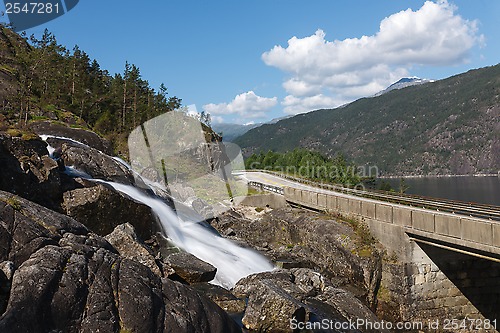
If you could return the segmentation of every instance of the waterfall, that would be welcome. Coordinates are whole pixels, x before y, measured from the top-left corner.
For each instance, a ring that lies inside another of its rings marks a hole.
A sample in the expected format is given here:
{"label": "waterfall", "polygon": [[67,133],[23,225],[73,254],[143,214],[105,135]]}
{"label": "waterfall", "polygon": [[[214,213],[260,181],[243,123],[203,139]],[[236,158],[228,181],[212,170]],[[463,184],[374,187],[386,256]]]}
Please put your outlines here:
{"label": "waterfall", "polygon": [[[217,268],[215,279],[211,283],[230,289],[241,279],[251,274],[273,270],[273,266],[266,258],[254,250],[242,247],[216,234],[196,221],[189,220],[189,214],[180,216],[168,205],[160,199],[149,195],[133,186],[97,179],[92,180],[108,185],[131,198],[148,206],[158,216],[165,236],[169,238],[176,246]],[[74,176],[82,176],[92,181],[90,176],[81,172],[68,165],[67,173]],[[128,166],[122,159],[114,158],[119,162]],[[54,149],[48,145],[49,152]],[[56,136],[39,136],[44,138]],[[71,139],[71,141],[81,144],[77,141]],[[62,137],[55,138],[66,139]]]}
{"label": "waterfall", "polygon": [[[63,140],[75,143],[75,144],[80,145],[85,147],[89,147],[88,145],[68,137],[52,135],[39,135],[39,136],[43,141],[47,142],[47,139],[51,138],[61,140]],[[47,149],[49,150],[49,154],[51,153],[51,149],[54,150],[54,148],[49,145]]]}
{"label": "waterfall", "polygon": [[150,207],[155,214],[159,217],[162,227],[172,242],[178,247],[211,264],[217,268],[217,274],[213,283],[217,284],[229,289],[233,287],[240,279],[254,273],[273,270],[273,266],[266,258],[253,250],[241,247],[230,241],[215,234],[205,227],[197,223],[189,221],[184,221],[166,204],[161,200],[147,195],[133,186],[99,180],[99,182],[108,184],[118,191]]}

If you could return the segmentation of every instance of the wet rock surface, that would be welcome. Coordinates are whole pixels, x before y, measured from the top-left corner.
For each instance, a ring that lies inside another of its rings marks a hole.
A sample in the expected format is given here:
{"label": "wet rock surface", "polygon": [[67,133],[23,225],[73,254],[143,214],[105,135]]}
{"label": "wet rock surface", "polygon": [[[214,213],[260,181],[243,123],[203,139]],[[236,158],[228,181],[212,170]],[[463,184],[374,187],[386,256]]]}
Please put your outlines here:
{"label": "wet rock surface", "polygon": [[109,156],[94,148],[76,144],[69,142],[64,142],[61,147],[61,157],[64,161],[66,166],[71,166],[89,175],[93,178],[97,178],[109,181],[113,181],[125,184],[134,184],[135,182],[132,172],[123,164]]}
{"label": "wet rock surface", "polygon": [[174,253],[165,258],[165,262],[174,269],[175,273],[188,283],[208,282],[214,279],[217,269],[213,266],[199,259],[193,255],[185,252],[181,252],[177,253]]}
{"label": "wet rock surface", "polygon": [[146,266],[154,273],[159,276],[163,275],[151,252],[136,234],[134,228],[131,224],[127,223],[118,226],[108,235],[105,238],[118,252],[122,257],[136,261]]}
{"label": "wet rock surface", "polygon": [[[103,238],[91,232],[88,228],[72,219],[5,192],[0,192],[0,235],[3,247],[0,253],[0,263],[11,260],[14,270],[7,304],[0,315],[0,332],[125,332],[236,332],[241,330],[224,311],[211,301],[188,287],[168,279],[163,279],[138,261],[125,258]],[[7,280],[3,269],[0,273],[2,281]]]}
{"label": "wet rock surface", "polygon": [[[253,219],[247,219],[236,211],[229,211],[213,221],[212,225],[221,233],[232,239],[245,242],[273,259],[281,269],[275,271],[252,275],[239,281],[231,293],[248,301],[242,319],[243,326],[252,331],[264,331],[270,329],[274,332],[290,332],[290,321],[318,324],[323,320],[339,324],[360,319],[373,322],[380,321],[374,313],[376,306],[376,295],[380,284],[381,274],[381,257],[379,249],[369,235],[354,228],[349,224],[333,217],[297,209],[285,208],[277,209]],[[331,326],[323,332],[340,332]],[[377,330],[364,329],[363,332],[377,332]]]}
{"label": "wet rock surface", "polygon": [[133,225],[137,233],[141,239],[149,239],[153,234],[157,224],[157,219],[149,207],[141,203],[137,202],[105,185],[93,183],[93,186],[64,192],[62,206],[66,214],[83,224],[99,235],[104,236],[110,233],[119,225],[126,223]]}
{"label": "wet rock surface", "polygon": [[0,169],[2,173],[0,180],[0,190],[5,190],[52,209],[58,209],[62,198],[62,185],[61,176],[56,162],[48,157],[48,152],[46,148],[46,143],[38,139],[25,139],[16,137],[12,137],[0,133]]}
{"label": "wet rock surface", "polygon": [[110,155],[112,152],[111,146],[109,142],[95,133],[88,130],[68,127],[54,122],[43,121],[39,122],[35,122],[30,124],[30,128],[39,135],[50,135],[60,137],[64,137],[69,138],[82,143]]}
{"label": "wet rock surface", "polygon": [[221,234],[231,234],[230,238],[243,241],[264,253],[275,261],[277,265],[286,268],[309,268],[321,274],[331,281],[332,285],[337,287],[341,286],[353,292],[363,300],[366,304],[375,309],[375,298],[381,278],[381,256],[372,241],[367,234],[357,234],[349,224],[340,221],[331,216],[289,208],[274,210],[255,220],[246,219],[235,211],[227,212],[211,223]]}

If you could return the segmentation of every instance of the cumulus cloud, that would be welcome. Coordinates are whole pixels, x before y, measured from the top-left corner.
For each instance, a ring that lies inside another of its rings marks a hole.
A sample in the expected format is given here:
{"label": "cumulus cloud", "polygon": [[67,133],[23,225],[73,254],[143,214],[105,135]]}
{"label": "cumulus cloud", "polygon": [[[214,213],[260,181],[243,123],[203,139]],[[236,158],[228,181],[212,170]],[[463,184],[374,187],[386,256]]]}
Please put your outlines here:
{"label": "cumulus cloud", "polygon": [[[278,68],[292,76],[284,82],[283,87],[294,99],[288,97],[282,102],[287,113],[292,113],[308,111],[312,108],[326,107],[323,102],[328,101],[327,96],[336,96],[329,101],[340,103],[376,93],[408,73],[413,65],[434,66],[452,65],[466,62],[473,47],[484,43],[484,37],[478,33],[477,22],[466,20],[456,13],[457,7],[443,0],[438,2],[426,1],[419,10],[408,9],[389,16],[381,21],[379,30],[375,35],[331,41],[325,39],[326,33],[319,28],[313,35],[302,38],[291,37],[286,48],[278,45],[261,55],[265,64]],[[318,101],[317,105],[312,104],[314,100]],[[338,106],[333,104],[327,107]]]}
{"label": "cumulus cloud", "polygon": [[277,97],[270,98],[258,96],[252,90],[238,95],[229,103],[223,103],[215,104],[211,103],[203,106],[204,111],[216,116],[233,115],[238,115],[244,118],[261,118],[265,116],[267,112],[277,105]]}
{"label": "cumulus cloud", "polygon": [[298,97],[291,95],[286,96],[281,103],[284,108],[284,112],[288,114],[296,114],[317,109],[326,108],[331,108],[332,105],[337,106],[347,103],[348,101],[338,99],[320,94],[316,94],[318,95],[303,97]]}

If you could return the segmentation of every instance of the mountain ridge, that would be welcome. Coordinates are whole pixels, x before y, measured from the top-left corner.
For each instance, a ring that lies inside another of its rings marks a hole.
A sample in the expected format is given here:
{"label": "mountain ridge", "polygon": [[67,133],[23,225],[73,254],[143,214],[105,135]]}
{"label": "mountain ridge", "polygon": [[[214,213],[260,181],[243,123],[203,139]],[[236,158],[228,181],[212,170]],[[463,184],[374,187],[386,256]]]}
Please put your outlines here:
{"label": "mountain ridge", "polygon": [[404,77],[390,85],[385,89],[375,94],[374,96],[379,96],[393,90],[397,89],[401,89],[412,86],[417,85],[425,84],[434,82],[434,80],[427,79],[423,79],[413,76],[415,77]]}
{"label": "mountain ridge", "polygon": [[281,120],[288,118],[292,116],[283,116],[285,117],[274,118],[268,121],[252,124],[246,124],[244,125],[232,123],[226,123],[212,124],[211,126],[214,131],[222,134],[223,140],[227,142],[231,142],[238,137],[244,134],[250,130],[261,126],[265,124],[273,124]]}
{"label": "mountain ridge", "polygon": [[361,165],[377,166],[381,175],[428,175],[497,173],[500,167],[500,65],[473,70],[445,79],[422,85],[411,86],[402,90],[393,90],[377,97],[363,98],[341,108],[317,110],[254,129],[236,139],[235,143],[241,146],[246,155],[261,150],[285,151],[300,147],[316,150],[330,156],[340,152]]}

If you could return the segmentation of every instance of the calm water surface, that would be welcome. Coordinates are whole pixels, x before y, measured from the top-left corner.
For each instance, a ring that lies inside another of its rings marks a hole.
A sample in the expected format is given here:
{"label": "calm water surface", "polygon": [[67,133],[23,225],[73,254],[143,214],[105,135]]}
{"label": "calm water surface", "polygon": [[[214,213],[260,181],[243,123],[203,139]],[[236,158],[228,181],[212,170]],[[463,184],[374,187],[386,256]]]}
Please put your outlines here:
{"label": "calm water surface", "polygon": [[[435,177],[413,178],[405,178],[405,183],[408,187],[406,193],[432,197],[480,203],[500,206],[500,177],[495,176],[491,177],[481,177],[468,176],[464,177]],[[393,188],[399,189],[400,179],[385,179],[390,183]]]}

